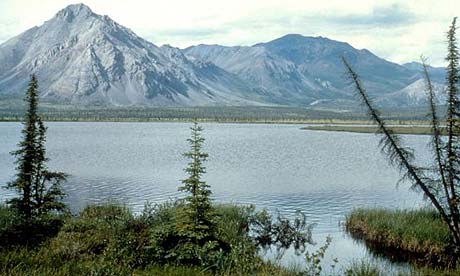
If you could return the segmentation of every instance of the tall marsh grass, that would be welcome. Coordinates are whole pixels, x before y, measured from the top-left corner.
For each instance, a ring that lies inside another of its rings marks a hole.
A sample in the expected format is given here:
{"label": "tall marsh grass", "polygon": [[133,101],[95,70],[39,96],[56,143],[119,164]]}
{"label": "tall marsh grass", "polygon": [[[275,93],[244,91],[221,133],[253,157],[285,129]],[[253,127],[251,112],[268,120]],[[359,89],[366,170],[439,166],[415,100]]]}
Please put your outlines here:
{"label": "tall marsh grass", "polygon": [[441,219],[436,211],[428,209],[414,210],[361,209],[356,209],[346,216],[346,229],[353,237],[364,240],[372,249],[379,253],[390,254],[394,253],[393,257],[399,257],[425,264],[440,265],[448,261],[448,257],[445,253],[445,249],[449,245],[450,237],[448,229]]}

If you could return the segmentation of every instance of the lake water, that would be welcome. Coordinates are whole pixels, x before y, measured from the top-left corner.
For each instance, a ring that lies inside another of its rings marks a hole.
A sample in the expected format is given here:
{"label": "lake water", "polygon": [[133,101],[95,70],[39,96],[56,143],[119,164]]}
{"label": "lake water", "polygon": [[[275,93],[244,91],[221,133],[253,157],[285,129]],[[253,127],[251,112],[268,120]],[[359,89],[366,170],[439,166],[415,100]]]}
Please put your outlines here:
{"label": "lake water", "polygon": [[[316,224],[313,230],[313,238],[320,246],[329,234],[333,239],[325,260],[326,264],[333,258],[337,258],[342,266],[355,259],[372,257],[363,245],[354,241],[345,234],[341,225],[346,214],[356,207],[416,208],[426,204],[419,194],[409,190],[409,184],[405,183],[396,186],[400,176],[398,171],[390,166],[378,148],[378,138],[371,134],[312,131],[300,130],[301,125],[225,124],[204,124],[205,150],[209,155],[205,179],[212,188],[214,201],[220,202],[250,204],[289,216],[302,209],[310,222]],[[95,122],[86,123],[48,122],[47,146],[50,168],[68,173],[71,177],[64,187],[68,195],[66,201],[75,212],[89,203],[113,201],[125,204],[137,212],[141,211],[146,201],[161,202],[181,196],[177,191],[180,181],[186,177],[183,170],[188,162],[181,155],[188,149],[186,140],[190,133],[188,123],[117,123]],[[21,123],[0,123],[0,186],[14,177],[13,157],[9,155],[20,139]],[[430,137],[404,135],[405,140],[413,145],[421,162],[429,160],[431,155],[427,145]],[[11,191],[1,190],[0,201],[12,196]],[[288,254],[284,262],[300,262],[293,254]]]}

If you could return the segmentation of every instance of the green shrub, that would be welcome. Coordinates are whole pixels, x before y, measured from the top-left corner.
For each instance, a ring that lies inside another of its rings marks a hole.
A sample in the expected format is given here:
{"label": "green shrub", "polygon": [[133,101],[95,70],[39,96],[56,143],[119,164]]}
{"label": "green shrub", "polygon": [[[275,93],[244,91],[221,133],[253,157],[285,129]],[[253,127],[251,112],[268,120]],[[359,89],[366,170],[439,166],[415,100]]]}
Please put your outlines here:
{"label": "green shrub", "polygon": [[311,242],[310,227],[300,215],[292,222],[280,216],[274,217],[270,215],[265,211],[256,212],[254,206],[214,205],[216,227],[215,240],[201,244],[190,240],[191,236],[182,236],[176,225],[185,209],[183,202],[178,201],[157,205],[147,205],[140,219],[149,223],[151,228],[151,240],[149,253],[153,262],[160,264],[187,265],[201,266],[213,271],[237,272],[241,274],[253,273],[259,270],[264,264],[258,254],[260,250],[267,249],[272,246],[286,248],[293,246],[300,251],[304,249],[306,242]]}
{"label": "green shrub", "polygon": [[[288,271],[265,262],[260,258],[258,253],[262,248],[257,246],[255,233],[252,229],[259,216],[252,206],[217,205],[213,207],[216,213],[216,240],[222,241],[222,244],[207,243],[200,245],[190,242],[190,237],[182,237],[177,229],[177,219],[185,207],[180,201],[147,206],[141,215],[135,216],[126,208],[110,204],[86,207],[78,216],[66,218],[58,234],[54,237],[43,242],[42,247],[5,248],[0,255],[0,271],[6,275],[129,275],[135,272],[140,275],[151,275],[150,271],[156,275],[291,275]],[[6,209],[0,209],[2,222],[14,220],[16,216]]]}
{"label": "green shrub", "polygon": [[54,260],[60,260],[63,264],[70,260],[90,260],[96,258],[101,258],[107,261],[122,264],[129,268],[141,267],[147,265],[151,261],[146,253],[149,245],[150,229],[148,224],[144,221],[133,216],[127,208],[118,206],[111,204],[98,206],[90,206],[84,209],[79,216],[71,220],[63,226],[62,230],[57,237],[50,241],[47,245],[48,252],[42,252],[45,254],[52,254]]}
{"label": "green shrub", "polygon": [[66,219],[66,216],[61,214],[54,214],[50,213],[26,219],[25,217],[20,215],[16,210],[3,205],[0,205],[0,249],[5,248],[19,246],[36,246],[48,239],[56,235]]}

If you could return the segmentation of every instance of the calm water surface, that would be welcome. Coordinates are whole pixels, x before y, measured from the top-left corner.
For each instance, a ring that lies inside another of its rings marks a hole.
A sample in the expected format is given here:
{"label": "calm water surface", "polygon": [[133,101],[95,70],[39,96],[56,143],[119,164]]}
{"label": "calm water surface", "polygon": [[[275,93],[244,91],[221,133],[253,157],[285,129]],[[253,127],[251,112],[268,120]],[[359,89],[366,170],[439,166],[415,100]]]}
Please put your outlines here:
{"label": "calm water surface", "polygon": [[[378,150],[378,138],[370,134],[311,131],[300,130],[298,125],[223,124],[203,124],[206,141],[204,149],[210,154],[205,179],[212,187],[215,201],[249,204],[256,204],[258,208],[266,208],[289,216],[299,209],[306,213],[309,221],[316,224],[313,231],[313,237],[321,246],[327,235],[332,235],[333,241],[326,257],[326,262],[336,257],[344,265],[354,259],[371,256],[364,246],[354,241],[343,232],[341,224],[346,214],[355,207],[364,207],[415,208],[426,204],[421,200],[421,196],[409,190],[407,182],[396,186],[400,175],[397,170],[389,166],[385,158]],[[50,159],[50,168],[68,173],[71,177],[64,187],[68,195],[67,202],[75,212],[89,203],[113,201],[128,205],[136,212],[141,211],[145,202],[161,202],[179,197],[177,188],[186,176],[183,170],[187,163],[181,154],[187,150],[190,123],[116,123],[94,122],[89,123],[49,122],[47,148]],[[0,123],[0,184],[7,183],[14,175],[14,158],[9,155],[20,139],[21,123]],[[405,135],[405,140],[413,145],[421,162],[426,162],[431,156],[427,146],[430,137]],[[13,195],[10,191],[1,190],[0,201]],[[288,254],[284,262],[299,262],[292,254]]]}

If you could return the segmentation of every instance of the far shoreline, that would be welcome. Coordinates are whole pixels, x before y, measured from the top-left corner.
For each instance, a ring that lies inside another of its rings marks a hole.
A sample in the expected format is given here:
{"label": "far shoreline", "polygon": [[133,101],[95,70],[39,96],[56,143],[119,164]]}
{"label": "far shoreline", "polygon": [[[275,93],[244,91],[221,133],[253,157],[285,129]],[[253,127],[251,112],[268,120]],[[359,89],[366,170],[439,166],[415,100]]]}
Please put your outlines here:
{"label": "far shoreline", "polygon": [[[360,132],[365,133],[376,132],[366,130],[374,127],[374,124],[370,120],[354,119],[278,119],[266,119],[252,118],[248,119],[234,118],[224,118],[220,119],[212,118],[147,118],[138,118],[134,117],[130,118],[112,118],[82,117],[77,118],[55,117],[42,116],[42,119],[47,122],[106,122],[135,123],[139,122],[154,123],[170,123],[174,122],[181,123],[189,123],[195,120],[202,123],[242,124],[280,124],[284,125],[288,124],[303,125],[313,125],[300,128],[303,130],[344,131],[349,132]],[[426,128],[429,122],[422,120],[393,120],[386,120],[390,125],[407,128],[414,126],[418,128]],[[23,122],[23,117],[0,117],[0,123],[5,122]]]}
{"label": "far shoreline", "polygon": [[[308,126],[301,128],[302,130],[323,131],[341,132],[356,133],[366,133],[366,134],[379,132],[377,126],[371,124],[365,125],[339,125],[337,124],[333,125],[329,125],[325,124],[325,125]],[[388,127],[396,134],[411,135],[432,135],[432,129],[430,125],[424,124],[394,124],[394,126],[390,122]]]}

